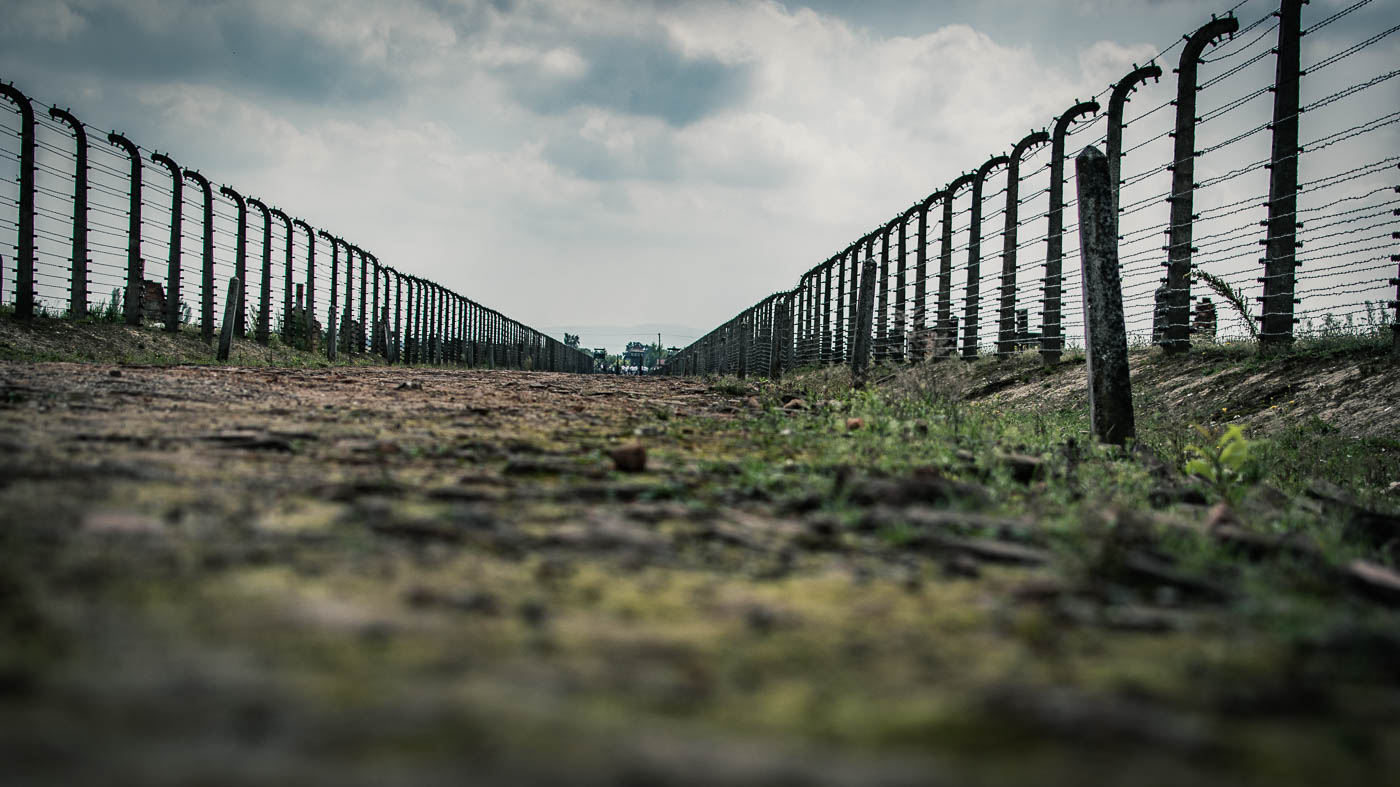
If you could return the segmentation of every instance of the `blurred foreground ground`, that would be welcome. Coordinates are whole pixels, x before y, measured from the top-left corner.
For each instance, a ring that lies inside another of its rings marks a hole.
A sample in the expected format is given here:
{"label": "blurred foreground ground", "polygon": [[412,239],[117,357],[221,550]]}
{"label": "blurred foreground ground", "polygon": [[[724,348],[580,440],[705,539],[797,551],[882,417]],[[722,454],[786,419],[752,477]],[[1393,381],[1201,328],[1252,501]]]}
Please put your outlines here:
{"label": "blurred foreground ground", "polygon": [[[1023,437],[984,438],[1002,408],[1062,389],[1024,375],[961,405],[906,412],[870,394],[820,400],[819,382],[782,385],[515,372],[380,368],[293,369],[1,362],[0,374],[0,752],[7,784],[1245,784],[1400,784],[1400,596],[1354,575],[1355,562],[1393,569],[1396,544],[1383,538],[1396,506],[1383,495],[1396,455],[1365,460],[1379,469],[1362,492],[1243,482],[1228,511],[1211,511],[1215,492],[1180,476],[1177,459],[1119,455],[1088,445],[1049,397]],[[619,473],[609,452],[636,441],[648,449],[644,472]],[[1394,443],[1395,432],[1367,418],[1370,452]],[[1396,383],[1394,362],[1370,360],[1378,386]]]}

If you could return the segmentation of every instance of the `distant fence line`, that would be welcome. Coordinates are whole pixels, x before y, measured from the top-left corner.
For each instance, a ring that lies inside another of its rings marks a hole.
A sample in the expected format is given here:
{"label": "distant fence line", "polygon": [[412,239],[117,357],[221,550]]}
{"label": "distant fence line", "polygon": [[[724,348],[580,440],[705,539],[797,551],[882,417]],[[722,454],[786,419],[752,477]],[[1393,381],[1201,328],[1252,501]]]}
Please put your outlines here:
{"label": "distant fence line", "polygon": [[[11,266],[0,265],[0,303],[12,305],[17,319],[48,312],[76,319],[100,314],[133,325],[157,321],[173,332],[195,323],[207,343],[215,337],[215,290],[232,276],[240,283],[233,333],[242,338],[251,330],[257,342],[268,343],[275,332],[286,343],[323,351],[330,356],[374,354],[390,361],[580,372],[592,371],[593,357],[425,278],[398,271],[349,240],[300,220],[260,199],[212,182],[196,170],[180,167],[170,155],[146,150],[116,131],[98,137],[108,144],[89,144],[89,128],[67,110],[52,106],[36,113],[35,102],[11,84],[0,84],[1,105],[14,114],[0,113],[0,161],[16,176],[0,179],[0,200],[17,208],[13,215],[0,215],[0,248],[9,248]],[[255,314],[242,306],[255,286],[257,295]],[[147,255],[153,251],[166,261],[147,268]],[[317,318],[317,303],[327,303],[324,327]],[[329,275],[318,269],[317,258],[329,262]]]}
{"label": "distant fence line", "polygon": [[[1065,194],[1066,157],[1091,144],[1107,152],[1117,217],[1123,298],[1129,336],[1178,354],[1206,336],[1255,337],[1266,345],[1288,345],[1301,335],[1388,331],[1400,353],[1400,277],[1394,278],[1400,234],[1400,150],[1395,149],[1400,102],[1394,19],[1379,12],[1363,40],[1347,40],[1333,24],[1348,17],[1366,27],[1365,0],[1303,26],[1303,0],[1283,0],[1243,27],[1235,10],[1267,3],[1247,0],[1182,39],[1089,101],[1075,101],[1048,129],[1035,132],[910,207],[801,276],[795,288],[768,296],[666,360],[667,374],[781,374],[784,369],[847,363],[858,346],[870,346],[876,361],[908,362],[1035,350],[1053,364],[1084,327],[1076,223],[1065,220],[1076,200]],[[873,260],[874,302],[868,318],[858,312],[861,268]],[[983,248],[996,240],[995,219],[1000,219],[1001,264],[983,270]],[[1157,62],[1179,47],[1174,91]],[[1148,109],[1125,118],[1133,96],[1147,99]],[[1005,195],[999,206],[984,215],[985,203]],[[1171,109],[1174,124],[1159,119]]]}

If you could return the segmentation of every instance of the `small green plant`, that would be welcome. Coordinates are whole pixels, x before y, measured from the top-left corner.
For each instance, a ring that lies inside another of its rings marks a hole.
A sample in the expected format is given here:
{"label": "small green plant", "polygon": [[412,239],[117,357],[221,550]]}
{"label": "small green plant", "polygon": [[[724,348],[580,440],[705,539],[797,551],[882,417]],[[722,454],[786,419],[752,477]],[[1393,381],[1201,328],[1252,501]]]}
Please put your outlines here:
{"label": "small green plant", "polygon": [[1200,282],[1216,293],[1222,300],[1236,311],[1242,323],[1249,332],[1251,339],[1258,341],[1259,336],[1259,329],[1254,323],[1254,319],[1250,314],[1245,296],[1223,279],[1199,268],[1192,268],[1191,275],[1194,280]]}
{"label": "small green plant", "polygon": [[1251,442],[1245,437],[1243,428],[1237,424],[1228,426],[1218,435],[1198,424],[1193,424],[1193,428],[1203,438],[1204,446],[1193,444],[1186,445],[1186,453],[1193,456],[1185,464],[1185,471],[1201,478],[1212,484],[1224,499],[1229,500],[1238,485],[1243,482],[1249,465]]}

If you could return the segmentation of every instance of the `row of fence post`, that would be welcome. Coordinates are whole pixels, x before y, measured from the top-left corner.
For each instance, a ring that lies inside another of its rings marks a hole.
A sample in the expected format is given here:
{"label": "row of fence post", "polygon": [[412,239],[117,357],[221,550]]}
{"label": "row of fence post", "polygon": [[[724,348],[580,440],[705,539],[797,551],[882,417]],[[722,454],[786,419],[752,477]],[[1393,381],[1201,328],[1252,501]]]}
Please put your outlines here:
{"label": "row of fence post", "polygon": [[[803,275],[794,291],[773,295],[696,341],[667,362],[668,374],[747,373],[758,345],[747,344],[744,358],[731,358],[741,335],[761,334],[774,340],[762,350],[770,362],[765,371],[775,377],[794,367],[866,363],[860,355],[867,342],[876,363],[979,357],[983,183],[994,169],[1005,166],[1008,173],[995,354],[1001,357],[1034,346],[1048,364],[1058,363],[1065,345],[1062,296],[1066,138],[1074,123],[1101,110],[1097,101],[1076,102],[1055,120],[1052,131],[1032,132],[1014,145],[1010,154],[994,156]],[[1294,341],[1298,170],[1301,9],[1307,0],[1281,0],[1274,93],[1267,230],[1265,245],[1260,342],[1285,346]],[[1178,66],[1172,173],[1165,285],[1166,330],[1160,342],[1167,352],[1178,353],[1189,348],[1193,211],[1196,110],[1197,68],[1205,47],[1240,29],[1234,15],[1213,19],[1186,39]],[[1049,188],[1040,332],[1031,334],[1024,311],[1017,308],[1018,188],[1020,162],[1033,147],[1050,144]],[[1141,83],[1163,76],[1160,66],[1135,67],[1112,88],[1108,117],[1107,151],[1115,220],[1118,214],[1124,102]],[[961,190],[971,187],[971,225],[961,326],[952,309],[953,200]],[[933,323],[928,324],[929,213],[943,203]],[[916,279],[912,313],[906,304],[907,230],[912,219],[917,229],[913,263]],[[857,303],[871,277],[874,320],[863,321]],[[892,326],[889,294],[891,265],[896,271]],[[1400,282],[1397,278],[1397,318],[1400,324]],[[905,316],[911,317],[909,335],[905,335]],[[897,241],[891,249],[891,234],[898,229]]]}
{"label": "row of fence post", "polygon": [[[219,191],[237,207],[233,271],[240,305],[247,302],[248,279],[247,238],[250,208],[259,214],[262,245],[258,310],[253,328],[255,340],[266,345],[272,334],[273,219],[279,221],[284,231],[281,340],[313,349],[322,336],[316,320],[316,237],[331,243],[330,295],[326,333],[327,356],[375,354],[391,362],[451,364],[576,372],[592,372],[593,357],[424,278],[408,275],[384,264],[358,246],[223,185]],[[161,317],[167,331],[180,331],[184,181],[189,179],[201,190],[203,214],[200,325],[203,340],[213,343],[215,299],[213,193],[210,181],[195,170],[180,167],[168,154],[153,153],[149,159],[169,172],[172,195],[165,304]],[[36,312],[35,267],[36,129],[32,102],[13,85],[0,84],[0,94],[18,106],[21,116],[15,314],[18,319],[31,319]],[[49,115],[70,129],[76,143],[68,316],[78,320],[88,315],[88,140],[85,126],[67,110],[52,108]],[[120,133],[111,132],[107,142],[125,152],[130,160],[126,279],[122,311],[127,325],[142,325],[146,282],[142,252],[143,158],[140,148]],[[303,230],[307,239],[306,280],[294,283],[294,228]],[[235,313],[232,336],[247,337],[246,310],[240,306]],[[343,282],[344,306],[339,301]]]}

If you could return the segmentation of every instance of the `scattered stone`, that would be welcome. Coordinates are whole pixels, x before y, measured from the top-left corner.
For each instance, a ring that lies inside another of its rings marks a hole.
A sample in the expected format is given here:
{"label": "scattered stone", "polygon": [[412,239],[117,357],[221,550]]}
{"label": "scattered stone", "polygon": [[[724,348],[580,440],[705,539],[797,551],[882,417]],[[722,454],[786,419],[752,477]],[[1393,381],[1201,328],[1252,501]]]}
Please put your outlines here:
{"label": "scattered stone", "polygon": [[922,435],[927,435],[929,432],[929,424],[927,420],[923,419],[916,419],[913,423],[913,428],[916,433]]}
{"label": "scattered stone", "polygon": [[414,380],[412,381],[406,381],[399,384],[396,388],[396,390],[422,390],[424,385],[419,381]]}
{"label": "scattered stone", "polygon": [[755,396],[749,396],[745,401],[746,406],[750,409],[755,410],[763,409],[760,400]]}
{"label": "scattered stone", "polygon": [[1122,554],[1118,573],[1121,579],[1137,584],[1162,585],[1173,587],[1186,594],[1207,601],[1223,602],[1231,599],[1234,595],[1228,588],[1206,579],[1186,574],[1163,560],[1139,550],[1133,550]]}
{"label": "scattered stone", "polygon": [[847,418],[845,422],[847,430],[852,431],[862,429],[865,425],[864,419],[857,417],[853,417],[851,418]]}
{"label": "scattered stone", "polygon": [[115,377],[121,377],[123,373],[118,369],[113,369],[108,372],[108,376]]}
{"label": "scattered stone", "polygon": [[804,411],[811,408],[805,400],[798,398],[794,398],[783,403],[783,409],[789,411]]}
{"label": "scattered stone", "polygon": [[1392,606],[1400,606],[1400,573],[1379,564],[1364,560],[1353,560],[1344,568],[1344,574],[1354,589],[1373,600]]}
{"label": "scattered stone", "polygon": [[228,447],[249,450],[264,450],[280,452],[291,452],[293,448],[292,440],[269,432],[245,430],[231,430],[201,436],[202,440],[219,443]]}
{"label": "scattered stone", "polygon": [[499,613],[500,607],[498,599],[491,593],[479,591],[445,592],[423,587],[415,587],[406,593],[404,599],[411,606],[418,608],[442,608],[460,612],[493,616]]}
{"label": "scattered stone", "polygon": [[86,514],[82,521],[82,528],[85,532],[108,535],[152,535],[161,533],[165,530],[161,522],[155,518],[141,514],[124,512],[97,511]]}
{"label": "scattered stone", "polygon": [[645,447],[637,443],[632,443],[609,450],[609,455],[618,471],[630,473],[637,473],[645,470],[647,461],[647,453]]}
{"label": "scattered stone", "polygon": [[1238,528],[1241,524],[1238,517],[1228,503],[1222,502],[1213,506],[1206,515],[1205,526],[1208,531],[1223,527]]}
{"label": "scattered stone", "polygon": [[1040,458],[1018,453],[1000,454],[997,459],[1008,468],[1013,479],[1017,482],[1026,485],[1043,478],[1044,474],[1044,461]]}
{"label": "scattered stone", "polygon": [[1362,507],[1350,494],[1334,484],[1319,480],[1311,481],[1304,492],[1307,496],[1322,503],[1326,510],[1345,517],[1344,535],[1378,549],[1384,548],[1393,542],[1400,543],[1400,517]]}
{"label": "scattered stone", "polygon": [[1041,576],[1027,579],[1011,589],[1011,598],[1017,602],[1038,603],[1056,601],[1070,592],[1070,587],[1063,579],[1051,576]]}
{"label": "scattered stone", "polygon": [[1400,497],[1400,481],[1395,481],[1388,484],[1386,491],[1386,495],[1392,497]]}
{"label": "scattered stone", "polygon": [[973,579],[981,578],[981,564],[975,559],[965,554],[952,554],[940,563],[941,569],[946,576]]}
{"label": "scattered stone", "polygon": [[937,468],[926,467],[917,469],[908,477],[900,480],[880,479],[869,479],[853,486],[850,495],[852,502],[863,505],[881,504],[895,506],[906,506],[916,504],[943,506],[959,504],[981,507],[990,504],[991,496],[984,486],[945,478]]}
{"label": "scattered stone", "polygon": [[523,622],[533,628],[538,628],[546,623],[549,615],[548,607],[543,602],[536,600],[528,600],[519,605],[518,612]]}

